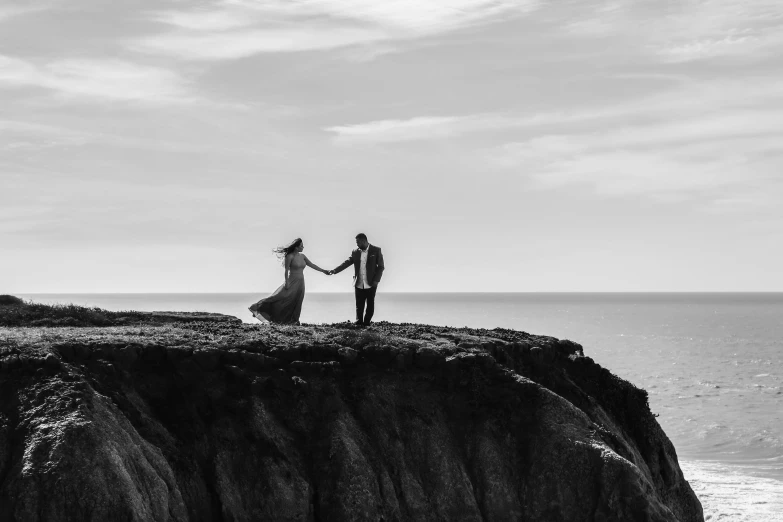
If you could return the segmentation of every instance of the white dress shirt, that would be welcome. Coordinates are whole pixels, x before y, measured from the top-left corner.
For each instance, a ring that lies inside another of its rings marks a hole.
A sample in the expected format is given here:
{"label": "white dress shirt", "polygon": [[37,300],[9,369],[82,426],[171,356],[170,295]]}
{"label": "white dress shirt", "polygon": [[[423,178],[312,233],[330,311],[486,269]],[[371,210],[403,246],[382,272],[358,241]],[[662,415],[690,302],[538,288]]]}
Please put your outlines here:
{"label": "white dress shirt", "polygon": [[367,249],[361,251],[360,267],[359,276],[357,279],[355,286],[360,289],[368,289],[372,287],[367,280],[367,263],[369,247],[368,245]]}

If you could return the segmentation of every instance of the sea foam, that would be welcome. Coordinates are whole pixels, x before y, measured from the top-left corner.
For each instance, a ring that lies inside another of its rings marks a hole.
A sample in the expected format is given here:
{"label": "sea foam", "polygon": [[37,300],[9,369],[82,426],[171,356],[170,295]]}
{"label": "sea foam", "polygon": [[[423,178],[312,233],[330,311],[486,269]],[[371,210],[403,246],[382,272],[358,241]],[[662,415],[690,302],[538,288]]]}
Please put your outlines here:
{"label": "sea foam", "polygon": [[783,482],[773,479],[750,476],[741,468],[717,462],[693,461],[680,461],[680,466],[684,474],[703,506],[705,521],[758,522],[780,522],[783,518]]}

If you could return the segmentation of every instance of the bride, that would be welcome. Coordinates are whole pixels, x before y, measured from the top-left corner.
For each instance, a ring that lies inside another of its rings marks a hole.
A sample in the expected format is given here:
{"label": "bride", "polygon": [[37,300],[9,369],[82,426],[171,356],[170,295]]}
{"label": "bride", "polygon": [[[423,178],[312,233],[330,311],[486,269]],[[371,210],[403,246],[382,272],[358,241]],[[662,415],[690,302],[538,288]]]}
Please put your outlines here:
{"label": "bride", "polygon": [[260,320],[266,320],[274,323],[293,324],[298,324],[305,294],[304,269],[308,266],[325,274],[329,272],[314,264],[303,254],[304,246],[302,239],[297,237],[289,246],[275,248],[274,251],[283,261],[284,266],[285,282],[269,296],[248,307],[254,317]]}

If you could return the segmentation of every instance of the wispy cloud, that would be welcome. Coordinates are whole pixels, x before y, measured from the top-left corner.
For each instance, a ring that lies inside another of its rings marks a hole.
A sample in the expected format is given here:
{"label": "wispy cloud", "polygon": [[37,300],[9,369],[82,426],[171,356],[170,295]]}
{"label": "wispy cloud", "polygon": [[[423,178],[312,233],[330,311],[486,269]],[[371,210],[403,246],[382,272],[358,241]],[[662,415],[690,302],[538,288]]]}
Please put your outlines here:
{"label": "wispy cloud", "polygon": [[463,133],[487,128],[488,116],[479,115],[475,116],[427,117],[416,117],[405,120],[381,120],[353,125],[337,126],[327,128],[326,131],[334,134],[337,143],[383,143],[440,139]]}
{"label": "wispy cloud", "polygon": [[673,63],[725,57],[748,56],[767,54],[774,49],[780,50],[783,43],[781,35],[783,24],[779,3],[775,0],[682,0],[666,7],[642,1],[635,1],[620,3],[611,0],[606,2],[584,4],[567,17],[563,27],[566,32],[576,36],[591,37],[621,37],[627,42],[627,46],[643,49],[665,62]]}
{"label": "wispy cloud", "polygon": [[65,146],[78,146],[94,141],[95,136],[87,133],[55,126],[12,120],[0,120],[0,151],[11,151],[37,149]]}
{"label": "wispy cloud", "polygon": [[277,20],[293,19],[302,20],[313,18],[329,18],[335,21],[353,22],[415,33],[436,33],[452,30],[514,14],[528,12],[540,5],[538,0],[432,0],[425,2],[413,0],[302,0],[295,2],[287,0],[267,0],[260,2],[252,0],[227,0],[216,4],[214,8],[217,13],[225,12],[236,9],[243,9],[265,19],[273,18]]}
{"label": "wispy cloud", "polygon": [[203,8],[154,12],[150,14],[151,19],[172,26],[174,30],[130,41],[127,46],[136,51],[169,55],[187,59],[206,60],[239,58],[261,53],[323,50],[425,37],[495,20],[500,17],[529,12],[538,5],[538,0],[434,0],[423,2],[408,0],[306,0],[295,2],[288,0],[266,0],[261,2],[244,0],[224,0]]}
{"label": "wispy cloud", "polygon": [[755,182],[776,177],[777,165],[767,157],[783,152],[783,110],[757,111],[735,110],[707,117],[695,116],[676,122],[663,120],[642,125],[618,127],[606,132],[578,133],[542,136],[525,141],[507,144],[492,151],[489,162],[502,167],[517,170],[543,188],[556,188],[572,185],[592,186],[597,194],[611,196],[635,194],[667,199],[712,194],[719,199],[732,199],[726,195]]}
{"label": "wispy cloud", "polygon": [[179,11],[173,10],[154,12],[149,15],[152,20],[158,22],[179,28],[197,31],[221,31],[253,25],[256,21],[255,17],[249,16],[246,10],[227,7],[206,9],[200,8],[189,11]]}
{"label": "wispy cloud", "polygon": [[557,188],[573,184],[592,186],[597,194],[610,196],[641,195],[656,197],[682,197],[688,193],[696,191],[713,190],[736,184],[740,181],[722,157],[702,162],[684,162],[652,152],[628,151],[606,151],[608,152],[583,154],[575,158],[557,160],[538,171],[534,166],[529,176],[540,185],[547,188]]}
{"label": "wispy cloud", "polygon": [[671,15],[650,26],[647,36],[663,59],[670,62],[683,62],[711,58],[745,56],[753,56],[757,59],[776,47],[778,51],[783,43],[781,35],[783,28],[779,2],[767,0],[749,0],[742,2],[731,0],[687,0]]}
{"label": "wispy cloud", "polygon": [[783,37],[780,32],[783,28],[783,24],[774,30],[752,31],[730,31],[726,34],[678,43],[660,49],[659,53],[668,62],[685,62],[702,59],[721,57],[725,57],[755,55],[756,58],[762,57],[764,52],[772,48],[781,47],[783,43]]}
{"label": "wispy cloud", "polygon": [[182,58],[204,60],[235,59],[262,53],[306,51],[331,49],[383,40],[386,36],[379,31],[356,28],[344,28],[332,29],[324,25],[318,26],[311,24],[307,27],[292,27],[283,29],[251,30],[197,34],[190,32],[174,32],[142,39],[129,44],[130,48],[137,51],[170,55]]}
{"label": "wispy cloud", "polygon": [[563,27],[567,33],[580,36],[602,37],[616,33],[621,30],[623,20],[627,15],[628,4],[623,4],[612,0],[602,3],[581,5],[579,9],[572,10],[571,15],[566,17]]}
{"label": "wispy cloud", "polygon": [[[581,147],[590,148],[618,149],[635,148],[689,147],[695,143],[744,138],[755,138],[762,139],[769,136],[783,136],[783,110],[733,110],[711,115],[701,115],[685,117],[677,121],[661,120],[648,122],[644,125],[628,125],[608,127],[596,132],[561,135],[548,135],[531,139],[513,152],[526,157],[526,151],[548,151],[553,145],[556,150],[566,137],[577,137]],[[505,146],[510,153],[514,147]]]}
{"label": "wispy cloud", "polygon": [[473,133],[495,133],[494,137],[526,136],[490,150],[483,158],[485,167],[504,169],[531,180],[539,187],[552,189],[570,186],[591,187],[595,193],[604,196],[638,195],[671,201],[697,197],[708,197],[725,202],[714,209],[740,208],[739,199],[747,209],[747,200],[761,200],[764,190],[746,190],[751,185],[783,188],[771,181],[779,177],[779,160],[783,155],[783,87],[775,78],[759,77],[706,82],[686,81],[671,84],[668,90],[640,99],[581,110],[530,114],[485,114],[417,117],[406,119],[389,119],[325,128],[338,144],[383,144],[458,138],[464,136],[466,144],[472,143],[466,135]]}
{"label": "wispy cloud", "polygon": [[360,144],[426,141],[450,138],[473,133],[505,130],[576,122],[610,115],[615,109],[602,110],[598,109],[594,111],[560,111],[544,113],[515,115],[511,114],[488,113],[448,116],[422,116],[405,119],[392,119],[372,121],[356,124],[326,127],[325,131],[333,135],[335,142],[339,144]]}
{"label": "wispy cloud", "polygon": [[0,23],[1,23],[15,17],[33,13],[42,11],[46,9],[46,5],[33,5],[11,2],[10,5],[4,5],[0,6]]}
{"label": "wispy cloud", "polygon": [[516,129],[533,129],[540,135],[549,133],[558,126],[581,124],[591,128],[614,129],[625,127],[628,120],[643,119],[651,122],[651,127],[640,126],[636,134],[610,134],[618,146],[642,132],[647,132],[657,137],[669,137],[669,141],[686,140],[690,137],[702,139],[729,130],[745,134],[777,132],[780,126],[776,113],[764,108],[765,103],[774,106],[783,103],[783,80],[760,76],[712,82],[697,82],[681,78],[667,90],[627,101],[613,103],[608,99],[596,107],[534,113],[485,113],[461,115],[418,116],[406,119],[388,119],[326,127],[324,130],[332,135],[337,144],[364,144],[439,140],[480,132],[512,131]]}
{"label": "wispy cloud", "polygon": [[77,59],[65,59],[40,65],[16,58],[0,55],[0,87],[37,87],[53,91],[63,96],[153,102],[180,102],[188,100],[185,82],[175,73],[166,69],[146,66],[124,61],[107,59],[99,60]]}
{"label": "wispy cloud", "polygon": [[500,16],[529,11],[540,3],[536,0],[431,0],[427,2],[421,2],[414,0],[309,0],[293,3],[286,0],[273,0],[260,3],[246,0],[232,0],[232,4],[241,5],[255,9],[264,14],[293,15],[298,17],[321,16],[372,23],[378,26],[420,33],[434,33],[457,29],[477,23],[488,21]]}

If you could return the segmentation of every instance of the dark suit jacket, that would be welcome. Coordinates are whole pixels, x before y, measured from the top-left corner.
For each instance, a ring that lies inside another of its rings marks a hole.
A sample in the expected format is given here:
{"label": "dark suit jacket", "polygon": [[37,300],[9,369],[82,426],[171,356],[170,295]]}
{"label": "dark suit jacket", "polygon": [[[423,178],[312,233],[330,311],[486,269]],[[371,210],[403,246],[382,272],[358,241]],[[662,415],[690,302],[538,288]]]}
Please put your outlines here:
{"label": "dark suit jacket", "polygon": [[[368,248],[367,264],[366,266],[368,283],[373,286],[380,281],[385,267],[381,248],[370,244]],[[355,271],[354,278],[354,285],[358,279],[360,272],[361,254],[361,250],[357,247],[351,254],[349,258],[337,267],[333,273],[338,273],[342,271],[353,263]]]}

